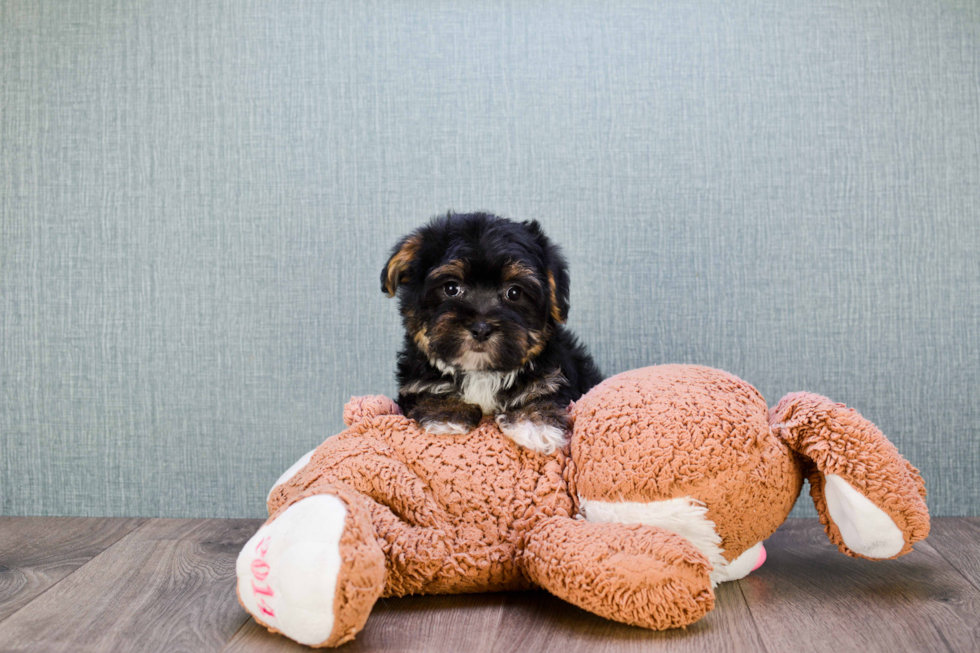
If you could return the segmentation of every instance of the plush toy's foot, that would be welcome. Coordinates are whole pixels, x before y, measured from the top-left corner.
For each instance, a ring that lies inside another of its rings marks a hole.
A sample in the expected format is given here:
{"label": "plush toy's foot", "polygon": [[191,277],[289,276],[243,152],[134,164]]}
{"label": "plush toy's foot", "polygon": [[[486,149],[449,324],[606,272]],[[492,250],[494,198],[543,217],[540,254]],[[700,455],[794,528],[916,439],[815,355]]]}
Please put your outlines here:
{"label": "plush toy's foot", "polygon": [[806,393],[795,393],[786,396],[770,412],[770,425],[793,450],[811,462],[808,478],[811,488],[810,493],[829,538],[843,552],[851,556],[878,559],[893,558],[911,551],[912,545],[926,537],[929,531],[929,514],[924,500],[926,487],[918,473],[874,425],[853,410],[820,396]]}
{"label": "plush toy's foot", "polygon": [[525,553],[525,567],[532,580],[558,597],[601,616],[621,622],[658,630],[684,626],[696,621],[713,608],[714,600],[710,577],[711,563],[685,538],[657,527],[640,524],[598,523],[553,516],[542,521],[531,531]]}
{"label": "plush toy's foot", "polygon": [[237,558],[238,595],[241,604],[260,624],[309,646],[336,646],[352,638],[362,627],[384,584],[384,559],[369,523],[359,517],[360,507],[332,494],[312,494],[279,510],[246,544]]}
{"label": "plush toy's foot", "polygon": [[714,584],[742,579],[760,567],[765,561],[767,556],[766,551],[762,542],[758,542],[728,564],[713,571],[711,577]]}

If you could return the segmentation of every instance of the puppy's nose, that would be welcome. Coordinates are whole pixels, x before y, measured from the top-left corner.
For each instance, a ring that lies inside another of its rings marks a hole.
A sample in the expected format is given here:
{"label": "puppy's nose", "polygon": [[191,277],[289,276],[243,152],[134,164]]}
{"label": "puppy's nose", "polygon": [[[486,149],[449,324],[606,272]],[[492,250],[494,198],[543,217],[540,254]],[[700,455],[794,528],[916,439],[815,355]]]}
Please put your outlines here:
{"label": "puppy's nose", "polygon": [[493,328],[485,322],[477,322],[470,326],[470,331],[475,340],[482,342],[486,340],[492,332]]}

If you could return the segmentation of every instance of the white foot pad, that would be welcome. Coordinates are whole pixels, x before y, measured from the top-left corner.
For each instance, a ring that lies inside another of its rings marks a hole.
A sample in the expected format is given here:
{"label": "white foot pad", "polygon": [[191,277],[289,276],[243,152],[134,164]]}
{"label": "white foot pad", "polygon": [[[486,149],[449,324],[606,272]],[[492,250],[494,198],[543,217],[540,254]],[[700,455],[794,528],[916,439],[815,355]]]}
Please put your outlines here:
{"label": "white foot pad", "polygon": [[547,454],[551,454],[564,445],[566,440],[566,432],[558,427],[529,421],[521,421],[514,423],[506,423],[506,415],[498,415],[495,420],[502,432],[520,446],[535,451]]}
{"label": "white foot pad", "polygon": [[342,501],[332,495],[316,495],[302,500],[291,506],[274,521],[260,529],[246,544],[237,558],[236,568],[239,595],[247,610],[259,620],[302,644],[311,645],[321,644],[329,638],[334,624],[334,602],[337,578],[342,564],[339,548],[347,511]]}
{"label": "white foot pad", "polygon": [[838,475],[828,474],[825,478],[824,490],[830,517],[837,526],[847,547],[857,553],[870,558],[889,558],[899,553],[904,546],[904,536],[889,516]]}

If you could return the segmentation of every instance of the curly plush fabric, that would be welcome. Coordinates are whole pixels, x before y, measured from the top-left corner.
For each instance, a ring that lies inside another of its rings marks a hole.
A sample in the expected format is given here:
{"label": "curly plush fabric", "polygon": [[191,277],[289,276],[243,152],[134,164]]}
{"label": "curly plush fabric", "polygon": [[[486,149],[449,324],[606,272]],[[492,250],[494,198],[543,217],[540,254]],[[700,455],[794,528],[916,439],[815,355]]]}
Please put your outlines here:
{"label": "curly plush fabric", "polygon": [[529,577],[537,584],[559,597],[593,613],[629,624],[657,630],[694,622],[713,608],[715,599],[709,582],[710,562],[688,540],[665,530],[639,524],[600,524],[550,517],[540,522],[532,531],[524,556]]}
{"label": "curly plush fabric", "polygon": [[625,372],[601,383],[570,407],[573,427],[569,445],[551,456],[524,449],[502,434],[490,417],[465,435],[428,434],[386,397],[353,397],[344,409],[345,431],[326,440],[291,477],[287,474],[268,496],[269,520],[243,549],[237,562],[239,599],[259,623],[309,645],[335,646],[351,639],[362,628],[376,599],[383,596],[511,590],[538,585],[574,604],[608,618],[648,628],[661,629],[690,625],[714,607],[713,585],[747,575],[765,557],[761,544],[785,519],[798,497],[805,472],[828,535],[845,553],[875,558],[902,555],[929,532],[922,478],[873,425],[852,410],[813,394],[789,394],[771,412],[755,388],[726,372],[697,366],[666,365]]}
{"label": "curly plush fabric", "polygon": [[343,411],[343,422],[348,426],[372,417],[388,415],[400,415],[401,411],[396,403],[387,397],[380,395],[368,396],[351,397]]}
{"label": "curly plush fabric", "polygon": [[[342,485],[319,482],[292,496],[274,511],[265,524],[271,523],[288,508],[308,497],[326,494],[337,497],[345,503],[347,511],[340,542],[340,549],[345,552],[342,566],[338,575],[334,605],[334,624],[330,637],[321,644],[327,646],[337,646],[353,639],[356,633],[362,629],[375,602],[380,597],[386,573],[384,553],[376,538],[365,501],[360,494]],[[281,632],[268,623],[270,614],[261,613],[255,616],[256,620],[273,632]]]}
{"label": "curly plush fabric", "polygon": [[[274,513],[294,496],[325,482],[350,487],[363,497],[387,561],[388,569],[383,596],[397,596],[422,593],[462,593],[524,588],[529,585],[518,563],[527,533],[537,520],[552,515],[570,516],[572,504],[563,479],[564,455],[547,456],[521,448],[501,434],[490,417],[469,434],[452,436],[426,434],[414,421],[399,415],[363,408],[386,406],[380,398],[358,399],[355,407],[344,412],[353,421],[348,429],[324,442],[301,471],[274,490],[269,500],[269,511]],[[393,402],[386,409],[394,412]]]}
{"label": "curly plush fabric", "polygon": [[839,476],[869,499],[889,516],[899,530],[908,534],[903,548],[891,558],[910,552],[913,543],[925,538],[929,531],[929,514],[925,503],[926,489],[918,470],[905,460],[875,425],[862,417],[857,411],[818,395],[800,392],[787,395],[771,410],[770,420],[773,428],[778,430],[782,438],[793,450],[812,462],[807,475],[810,486],[810,493],[828,537],[843,552],[852,557],[865,557],[847,546],[838,527],[831,518],[825,496],[825,480],[828,473]]}
{"label": "curly plush fabric", "polygon": [[774,532],[792,508],[803,482],[799,460],[791,455],[786,443],[770,434],[767,405],[754,387],[730,374],[710,368],[680,365],[665,365],[625,372],[607,380],[577,402],[575,432],[570,456],[577,469],[577,498],[612,501],[651,502],[687,496],[707,506],[706,518],[718,527],[723,557],[729,561]]}

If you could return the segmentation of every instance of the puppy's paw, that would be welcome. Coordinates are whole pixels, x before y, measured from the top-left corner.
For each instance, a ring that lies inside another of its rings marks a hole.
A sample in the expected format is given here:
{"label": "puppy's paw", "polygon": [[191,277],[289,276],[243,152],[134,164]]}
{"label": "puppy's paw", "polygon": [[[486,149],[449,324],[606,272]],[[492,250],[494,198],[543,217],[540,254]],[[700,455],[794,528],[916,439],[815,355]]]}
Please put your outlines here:
{"label": "puppy's paw", "polygon": [[550,455],[566,445],[569,427],[567,411],[552,405],[526,407],[512,413],[501,413],[496,416],[495,421],[502,432],[520,446],[535,451]]}
{"label": "puppy's paw", "polygon": [[446,434],[464,434],[472,430],[465,425],[457,422],[443,422],[425,418],[427,419],[420,420],[420,424],[426,432],[439,435]]}
{"label": "puppy's paw", "polygon": [[421,401],[410,410],[408,416],[418,422],[426,432],[433,434],[450,434],[455,435],[466,434],[477,426],[482,418],[482,410],[477,406],[447,397],[432,397]]}

